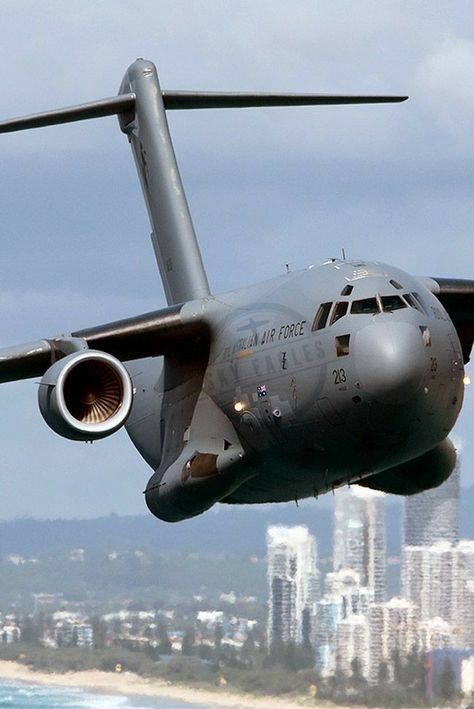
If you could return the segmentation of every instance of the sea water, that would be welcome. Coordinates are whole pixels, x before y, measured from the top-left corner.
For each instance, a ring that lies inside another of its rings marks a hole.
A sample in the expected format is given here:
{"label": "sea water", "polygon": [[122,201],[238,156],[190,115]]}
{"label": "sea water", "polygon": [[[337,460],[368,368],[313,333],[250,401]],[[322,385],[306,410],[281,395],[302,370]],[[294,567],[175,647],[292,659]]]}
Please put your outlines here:
{"label": "sea water", "polygon": [[81,689],[27,684],[2,681],[0,685],[0,709],[7,707],[11,709],[216,709],[217,705],[194,704],[165,698],[147,698],[96,694]]}

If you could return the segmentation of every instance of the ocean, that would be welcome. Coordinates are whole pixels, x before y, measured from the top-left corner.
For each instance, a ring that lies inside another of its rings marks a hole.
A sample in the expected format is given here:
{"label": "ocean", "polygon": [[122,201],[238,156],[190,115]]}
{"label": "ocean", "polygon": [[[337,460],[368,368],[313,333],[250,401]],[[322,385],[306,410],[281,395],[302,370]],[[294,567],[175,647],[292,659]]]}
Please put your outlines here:
{"label": "ocean", "polygon": [[195,704],[168,699],[157,699],[96,694],[77,688],[69,688],[41,685],[19,684],[3,681],[0,684],[0,709],[7,707],[11,709],[216,709],[216,705]]}

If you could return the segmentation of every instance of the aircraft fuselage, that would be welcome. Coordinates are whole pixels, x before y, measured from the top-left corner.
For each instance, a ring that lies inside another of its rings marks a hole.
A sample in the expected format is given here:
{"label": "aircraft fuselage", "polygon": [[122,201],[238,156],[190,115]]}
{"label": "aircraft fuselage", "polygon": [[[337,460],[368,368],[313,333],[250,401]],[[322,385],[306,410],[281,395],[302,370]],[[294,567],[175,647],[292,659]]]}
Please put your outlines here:
{"label": "aircraft fuselage", "polygon": [[[219,459],[200,458],[199,475],[186,477],[184,457],[160,489],[161,505],[167,498],[187,516],[196,504],[195,515],[216,501],[243,502],[283,501],[311,496],[390,468],[424,454],[445,439],[457,419],[463,400],[463,359],[456,329],[438,299],[417,279],[397,269],[379,263],[334,261],[301,272],[289,273],[256,286],[186,304],[183,312],[191,319],[196,313],[207,318],[213,336],[199,396],[213,401],[234,431],[242,449],[237,459],[219,467]],[[136,446],[155,470],[159,467],[165,443],[162,429],[164,389],[157,359],[132,363],[130,370],[136,389],[135,400],[127,428]],[[193,445],[193,422],[183,433],[191,443],[185,456],[208,454]],[[155,437],[149,435],[154,426]]]}

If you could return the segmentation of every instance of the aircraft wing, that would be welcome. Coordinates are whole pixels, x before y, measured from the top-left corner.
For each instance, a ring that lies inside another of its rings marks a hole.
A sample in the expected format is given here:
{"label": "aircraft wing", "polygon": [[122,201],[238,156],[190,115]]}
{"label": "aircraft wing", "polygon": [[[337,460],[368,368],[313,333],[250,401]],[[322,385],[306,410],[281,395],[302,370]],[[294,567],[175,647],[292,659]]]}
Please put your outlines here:
{"label": "aircraft wing", "polygon": [[438,298],[448,313],[456,328],[461,343],[465,363],[469,362],[471,350],[473,345],[474,337],[474,280],[442,278],[434,278],[424,279],[427,286]]}
{"label": "aircraft wing", "polygon": [[197,318],[185,319],[182,312],[182,304],[173,306],[134,317],[76,331],[56,338],[40,340],[13,347],[0,349],[0,383],[40,376],[57,360],[75,351],[88,348],[109,353],[122,361],[128,361],[153,356],[177,354],[181,356],[193,351],[199,345],[201,350],[207,341],[208,335],[207,325]]}

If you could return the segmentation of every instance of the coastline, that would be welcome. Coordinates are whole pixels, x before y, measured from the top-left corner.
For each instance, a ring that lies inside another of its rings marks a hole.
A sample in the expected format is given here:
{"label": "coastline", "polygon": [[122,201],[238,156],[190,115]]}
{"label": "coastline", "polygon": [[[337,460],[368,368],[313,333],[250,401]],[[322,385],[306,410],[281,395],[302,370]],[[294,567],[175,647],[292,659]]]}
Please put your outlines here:
{"label": "coastline", "polygon": [[79,688],[94,692],[116,695],[139,696],[149,698],[171,699],[196,704],[214,704],[221,709],[302,709],[302,707],[331,707],[335,709],[346,709],[327,703],[317,703],[309,697],[294,698],[270,696],[259,696],[243,693],[199,688],[195,689],[188,686],[170,683],[164,680],[143,677],[129,672],[120,673],[110,673],[97,670],[70,672],[62,674],[31,670],[28,666],[12,661],[0,661],[0,680],[19,681],[33,684]]}

